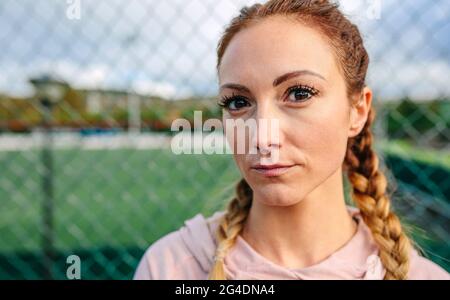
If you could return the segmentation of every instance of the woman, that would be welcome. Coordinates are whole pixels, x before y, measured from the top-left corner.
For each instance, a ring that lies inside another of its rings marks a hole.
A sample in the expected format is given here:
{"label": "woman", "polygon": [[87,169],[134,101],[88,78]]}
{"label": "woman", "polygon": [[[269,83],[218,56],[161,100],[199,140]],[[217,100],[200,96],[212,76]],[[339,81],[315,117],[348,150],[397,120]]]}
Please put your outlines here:
{"label": "woman", "polygon": [[[239,16],[233,19],[219,42],[217,67],[224,123],[231,120],[278,120],[277,134],[269,134],[260,128],[247,134],[246,138],[255,141],[256,152],[232,153],[235,161],[243,177],[237,185],[235,198],[230,202],[225,212],[220,211],[206,219],[200,214],[185,222],[186,226],[160,239],[147,250],[136,271],[134,279],[449,279],[449,274],[439,266],[417,253],[392,208],[386,191],[387,181],[379,167],[370,127],[375,115],[372,106],[372,92],[365,82],[369,59],[358,29],[329,1],[274,0],[242,9]],[[347,175],[352,187],[352,197],[357,208],[345,205],[342,174]],[[236,141],[229,138],[230,145],[236,149]],[[225,134],[230,137],[230,132],[225,129]],[[277,159],[270,161],[276,153]]]}

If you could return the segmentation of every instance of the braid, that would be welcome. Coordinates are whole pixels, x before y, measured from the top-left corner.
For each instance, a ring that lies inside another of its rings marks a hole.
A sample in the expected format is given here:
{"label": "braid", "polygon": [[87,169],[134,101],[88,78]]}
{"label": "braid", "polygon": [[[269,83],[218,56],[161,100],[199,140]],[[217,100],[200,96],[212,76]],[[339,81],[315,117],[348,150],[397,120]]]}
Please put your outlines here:
{"label": "braid", "polygon": [[369,112],[368,119],[361,133],[356,137],[349,139],[345,161],[348,177],[353,187],[353,191],[352,196],[361,213],[363,219],[370,229],[373,237],[379,248],[380,254],[380,258],[386,270],[385,279],[406,279],[408,274],[409,266],[409,255],[411,247],[411,242],[403,230],[400,221],[394,212],[390,211],[390,201],[386,191],[387,183],[385,175],[378,168],[379,161],[376,154],[372,148],[373,138],[370,128],[375,116],[375,112],[372,106]]}
{"label": "braid", "polygon": [[228,251],[234,244],[238,235],[241,233],[244,224],[249,212],[251,205],[253,192],[245,179],[241,179],[236,187],[236,196],[228,203],[227,210],[220,223],[216,233],[218,244],[215,255],[214,264],[208,278],[216,280],[222,279],[226,279],[226,276],[224,268],[224,259]]}

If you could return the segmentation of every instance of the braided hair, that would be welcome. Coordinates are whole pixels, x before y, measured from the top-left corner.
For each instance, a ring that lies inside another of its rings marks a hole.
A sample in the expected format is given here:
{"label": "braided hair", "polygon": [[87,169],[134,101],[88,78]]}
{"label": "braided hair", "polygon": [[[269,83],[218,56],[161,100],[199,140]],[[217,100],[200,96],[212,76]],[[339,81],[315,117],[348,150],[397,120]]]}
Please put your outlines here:
{"label": "braided hair", "polygon": [[[346,155],[343,164],[343,169],[347,174],[352,187],[352,198],[359,209],[363,220],[370,230],[379,250],[380,259],[386,271],[384,279],[406,279],[410,265],[409,256],[412,246],[412,242],[405,232],[399,219],[390,208],[390,200],[387,191],[387,181],[385,175],[379,169],[379,160],[373,148],[373,136],[370,128],[375,117],[375,108],[370,107],[368,118],[361,132],[357,135],[348,139]],[[217,46],[217,70],[219,70],[222,57],[229,43],[236,33],[252,24],[269,16],[280,15],[292,17],[296,20],[319,30],[331,45],[339,62],[338,66],[344,77],[349,100],[354,104],[354,96],[360,94],[365,85],[365,79],[369,62],[369,57],[358,28],[347,19],[340,11],[337,4],[326,0],[271,0],[263,4],[255,4],[251,6],[242,8],[239,15],[233,18],[225,30]],[[227,252],[234,244],[237,237],[242,231],[251,206],[253,193],[245,179],[241,179],[236,186],[236,195],[229,204],[217,230],[218,245],[213,266],[208,279],[227,279],[224,268],[224,258]]]}

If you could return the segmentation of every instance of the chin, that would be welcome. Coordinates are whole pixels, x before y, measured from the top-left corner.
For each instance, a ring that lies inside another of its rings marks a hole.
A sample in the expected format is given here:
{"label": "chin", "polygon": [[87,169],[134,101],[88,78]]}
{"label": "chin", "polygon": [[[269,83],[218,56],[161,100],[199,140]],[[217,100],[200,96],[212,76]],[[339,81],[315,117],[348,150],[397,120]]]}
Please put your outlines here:
{"label": "chin", "polygon": [[298,203],[298,199],[302,199],[304,197],[300,197],[302,193],[297,187],[295,195],[291,193],[293,190],[287,187],[286,188],[286,184],[276,183],[278,184],[266,184],[262,185],[258,184],[253,188],[258,191],[254,193],[258,195],[257,198],[260,203],[270,206],[289,206],[294,205]]}

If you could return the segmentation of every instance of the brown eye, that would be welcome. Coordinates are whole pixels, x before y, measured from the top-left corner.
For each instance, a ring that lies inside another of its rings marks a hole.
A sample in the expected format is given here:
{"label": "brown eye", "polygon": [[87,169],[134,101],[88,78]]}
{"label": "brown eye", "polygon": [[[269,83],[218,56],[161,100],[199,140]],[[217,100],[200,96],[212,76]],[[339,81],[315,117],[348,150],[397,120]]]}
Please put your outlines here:
{"label": "brown eye", "polygon": [[290,88],[288,91],[288,101],[293,102],[304,102],[308,100],[310,98],[317,94],[316,90],[312,88],[304,86],[297,86]]}
{"label": "brown eye", "polygon": [[250,106],[250,104],[244,97],[240,96],[234,96],[230,97],[224,97],[220,104],[219,105],[231,111],[236,111],[244,107],[249,106]]}

